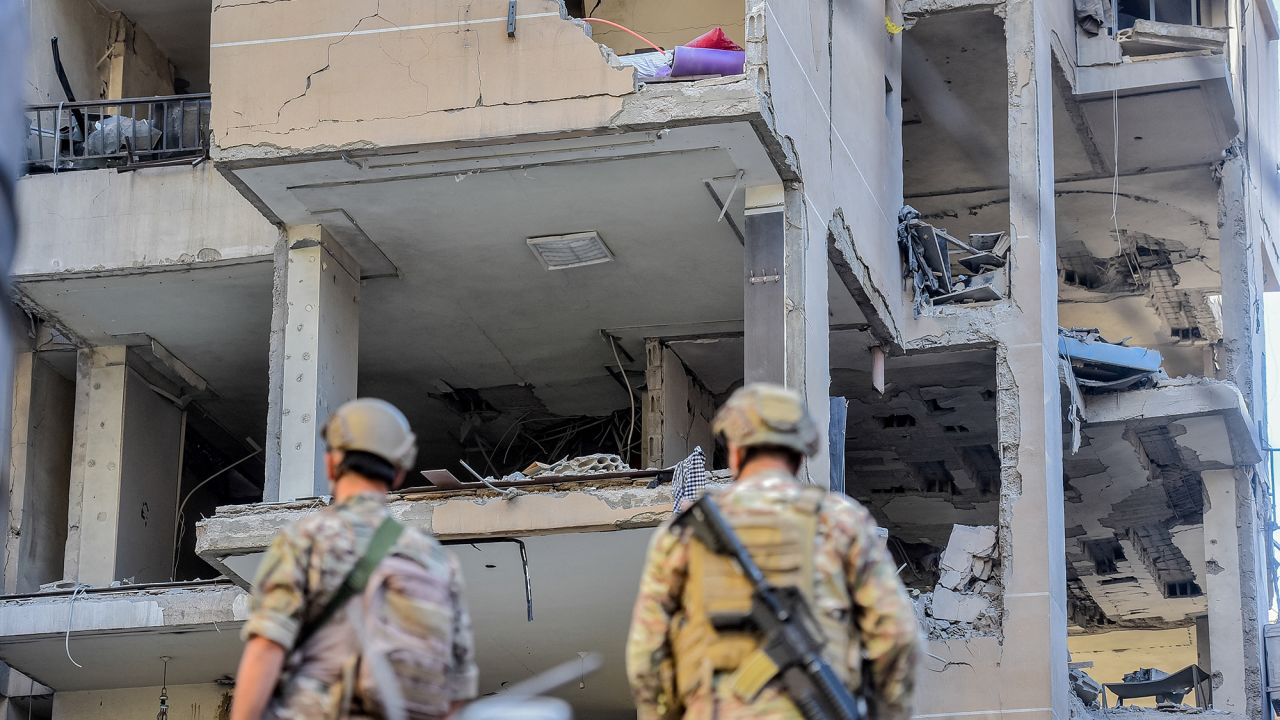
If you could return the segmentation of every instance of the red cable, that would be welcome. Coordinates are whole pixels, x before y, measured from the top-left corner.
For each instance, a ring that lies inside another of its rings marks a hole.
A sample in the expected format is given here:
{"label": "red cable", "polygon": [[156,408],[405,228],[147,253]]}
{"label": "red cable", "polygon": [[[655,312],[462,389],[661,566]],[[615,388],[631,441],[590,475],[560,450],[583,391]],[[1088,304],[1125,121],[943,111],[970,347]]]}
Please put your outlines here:
{"label": "red cable", "polygon": [[624,26],[614,22],[602,19],[592,18],[577,18],[580,20],[590,23],[602,23],[623,31],[642,41],[654,49],[660,52],[665,52],[662,48],[655,44],[651,41],[638,33]]}

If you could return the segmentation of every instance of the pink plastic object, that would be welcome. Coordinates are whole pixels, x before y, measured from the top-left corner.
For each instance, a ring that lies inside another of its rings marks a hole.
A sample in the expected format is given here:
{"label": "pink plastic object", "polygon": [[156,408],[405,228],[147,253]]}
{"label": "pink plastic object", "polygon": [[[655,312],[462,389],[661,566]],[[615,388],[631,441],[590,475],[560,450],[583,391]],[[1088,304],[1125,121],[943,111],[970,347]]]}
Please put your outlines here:
{"label": "pink plastic object", "polygon": [[686,47],[714,49],[736,51],[742,51],[743,48],[727,37],[722,28],[717,27],[684,44]]}
{"label": "pink plastic object", "polygon": [[745,62],[745,52],[681,46],[675,47],[671,75],[673,77],[684,77],[704,75],[734,75],[743,73]]}

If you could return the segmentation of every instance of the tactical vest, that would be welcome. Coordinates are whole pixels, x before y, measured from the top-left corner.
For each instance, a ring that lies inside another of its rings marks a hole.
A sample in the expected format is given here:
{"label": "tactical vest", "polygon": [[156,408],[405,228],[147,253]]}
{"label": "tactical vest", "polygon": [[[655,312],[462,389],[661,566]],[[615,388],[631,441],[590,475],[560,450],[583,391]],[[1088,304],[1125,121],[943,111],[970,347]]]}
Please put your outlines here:
{"label": "tactical vest", "polygon": [[[702,689],[713,690],[715,682],[728,683],[731,691],[745,702],[751,702],[778,672],[762,651],[760,635],[752,628],[732,629],[733,625],[746,619],[751,607],[751,587],[732,558],[712,553],[697,540],[690,540],[688,572],[682,599],[682,608],[671,624],[670,639],[674,657],[675,694],[685,704]],[[852,687],[849,650],[855,643],[849,596],[842,567],[835,577],[825,576],[820,581],[831,586],[824,595],[843,599],[843,607],[820,608],[815,602],[817,575],[814,565],[819,510],[827,492],[814,486],[805,486],[794,501],[774,503],[764,512],[736,509],[726,502],[724,512],[739,538],[773,587],[798,587],[827,640],[822,653],[843,682]],[[727,674],[717,681],[716,675]]]}

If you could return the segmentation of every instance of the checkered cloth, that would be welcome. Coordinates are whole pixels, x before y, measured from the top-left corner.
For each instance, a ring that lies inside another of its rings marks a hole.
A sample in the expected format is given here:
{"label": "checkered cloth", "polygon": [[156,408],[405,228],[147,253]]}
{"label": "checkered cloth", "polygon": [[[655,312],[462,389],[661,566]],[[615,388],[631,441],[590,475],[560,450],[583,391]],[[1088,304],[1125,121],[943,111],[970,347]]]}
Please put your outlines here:
{"label": "checkered cloth", "polygon": [[701,447],[697,445],[689,456],[674,466],[673,483],[673,492],[674,498],[673,511],[678,512],[688,505],[697,500],[706,489],[709,481],[710,475],[706,467],[706,460],[705,455]]}

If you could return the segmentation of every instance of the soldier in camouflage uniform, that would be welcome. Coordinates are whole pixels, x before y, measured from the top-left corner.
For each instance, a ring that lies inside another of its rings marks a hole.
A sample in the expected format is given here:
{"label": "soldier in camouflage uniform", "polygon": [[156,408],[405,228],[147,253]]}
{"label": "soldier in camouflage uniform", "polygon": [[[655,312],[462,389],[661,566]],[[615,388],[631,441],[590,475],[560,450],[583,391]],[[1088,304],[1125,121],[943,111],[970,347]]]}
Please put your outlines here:
{"label": "soldier in camouflage uniform", "polygon": [[[352,699],[353,666],[360,652],[360,640],[348,614],[337,612],[300,643],[296,642],[306,627],[309,631],[368,546],[387,513],[385,493],[401,484],[416,455],[415,439],[404,416],[388,402],[360,398],[339,407],[324,429],[326,467],[333,490],[333,504],[294,523],[276,537],[260,566],[250,603],[250,616],[241,633],[247,643],[239,669],[231,714],[232,720],[355,718],[374,716]],[[423,585],[430,586],[425,615],[439,640],[442,671],[438,677],[397,678],[399,682],[427,683],[440,694],[440,718],[476,695],[478,678],[469,616],[462,597],[462,576],[456,559],[434,539],[411,528],[404,528],[383,562],[410,560],[425,569]]]}
{"label": "soldier in camouflage uniform", "polygon": [[[796,481],[800,463],[818,449],[819,436],[797,393],[779,386],[760,383],[739,389],[714,418],[713,431],[726,440],[733,485],[715,494],[716,502],[772,585],[799,587],[823,631],[825,659],[850,689],[866,698],[873,719],[909,719],[915,667],[919,650],[919,631],[913,608],[869,513],[853,499]],[[784,690],[775,669],[763,658],[756,633],[711,620],[745,615],[750,606],[750,587],[732,560],[711,553],[687,531],[672,532],[669,522],[658,530],[650,545],[627,643],[627,671],[640,720],[710,720],[715,718],[787,720],[803,718]]]}

